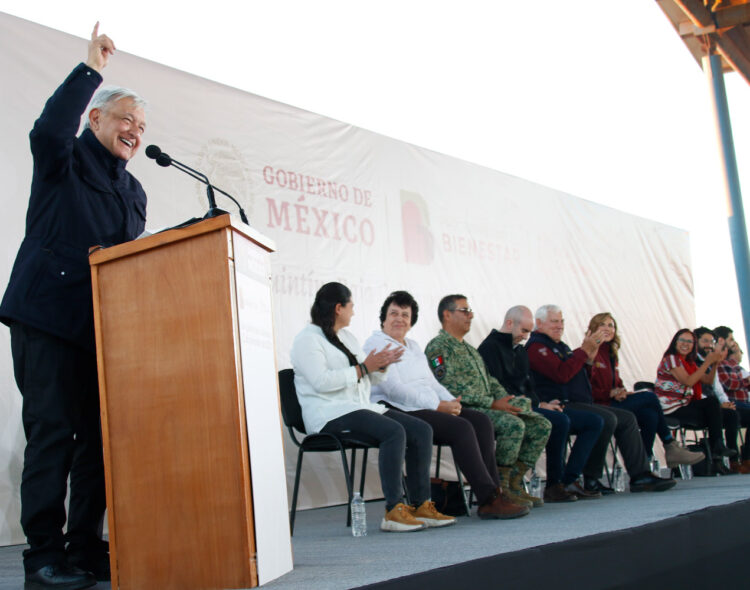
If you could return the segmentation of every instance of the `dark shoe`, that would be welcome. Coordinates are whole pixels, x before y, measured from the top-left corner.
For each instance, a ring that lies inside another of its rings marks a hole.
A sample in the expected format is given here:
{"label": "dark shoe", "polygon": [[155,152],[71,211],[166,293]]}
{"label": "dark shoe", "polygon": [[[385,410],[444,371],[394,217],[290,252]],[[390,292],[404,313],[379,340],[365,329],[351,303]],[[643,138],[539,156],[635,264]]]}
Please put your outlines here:
{"label": "dark shoe", "polygon": [[566,490],[562,483],[557,483],[550,486],[546,486],[544,493],[544,501],[547,502],[552,503],[573,502],[579,500],[577,495]]}
{"label": "dark shoe", "polygon": [[111,581],[110,563],[109,554],[105,553],[94,556],[75,553],[68,553],[67,558],[68,564],[88,572],[92,573],[97,581]]}
{"label": "dark shoe", "polygon": [[729,448],[722,444],[712,448],[711,453],[713,458],[727,457],[731,459],[737,457],[738,454],[736,450]]}
{"label": "dark shoe", "polygon": [[610,495],[616,493],[614,489],[603,484],[597,479],[584,478],[584,490],[588,492],[598,492],[602,495]]}
{"label": "dark shoe", "polygon": [[90,587],[96,585],[96,580],[92,574],[75,567],[70,566],[66,564],[62,565],[53,565],[44,566],[32,573],[25,574],[25,583],[24,590],[43,590],[47,589],[68,590],[76,590]]}
{"label": "dark shoe", "polygon": [[740,472],[733,471],[725,466],[722,460],[717,460],[713,462],[713,469],[714,473],[722,476],[738,474]]}
{"label": "dark shoe", "polygon": [[602,498],[602,493],[599,491],[588,491],[583,488],[578,481],[575,481],[564,487],[565,491],[573,494],[577,496],[580,500],[589,499]]}
{"label": "dark shoe", "polygon": [[502,493],[495,493],[491,500],[480,506],[477,513],[480,519],[511,519],[521,517],[529,514],[530,510],[528,507],[519,505],[511,501]]}
{"label": "dark shoe", "polygon": [[652,491],[656,492],[665,491],[675,486],[676,482],[670,478],[661,478],[650,472],[645,472],[633,478],[630,480],[630,491],[636,493],[634,492]]}
{"label": "dark shoe", "polygon": [[742,463],[735,461],[730,461],[730,471],[734,474],[745,474],[750,473],[750,469],[749,469]]}

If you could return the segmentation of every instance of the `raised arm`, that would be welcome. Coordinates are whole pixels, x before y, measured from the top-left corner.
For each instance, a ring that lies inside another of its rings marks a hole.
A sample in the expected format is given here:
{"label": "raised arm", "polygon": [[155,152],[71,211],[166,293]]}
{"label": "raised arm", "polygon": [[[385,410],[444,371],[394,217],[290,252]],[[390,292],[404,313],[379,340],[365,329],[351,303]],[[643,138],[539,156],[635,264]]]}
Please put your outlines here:
{"label": "raised arm", "polygon": [[109,59],[116,49],[114,43],[106,34],[98,35],[99,22],[97,21],[93,29],[88,47],[88,57],[86,65],[100,73],[108,64]]}

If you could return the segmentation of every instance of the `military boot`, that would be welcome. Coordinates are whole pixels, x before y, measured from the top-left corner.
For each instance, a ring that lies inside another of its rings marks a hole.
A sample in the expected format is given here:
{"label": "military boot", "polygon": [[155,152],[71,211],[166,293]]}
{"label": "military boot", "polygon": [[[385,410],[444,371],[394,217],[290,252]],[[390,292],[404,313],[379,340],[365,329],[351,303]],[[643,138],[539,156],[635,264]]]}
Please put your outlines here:
{"label": "military boot", "polygon": [[518,460],[511,469],[509,479],[509,486],[511,494],[522,499],[530,502],[534,508],[540,507],[544,505],[544,499],[528,494],[525,488],[523,480],[524,474],[528,471],[529,467],[524,463]]}
{"label": "military boot", "polygon": [[519,495],[515,493],[511,487],[511,475],[512,467],[504,466],[498,466],[498,472],[500,480],[500,487],[505,497],[512,502],[520,506],[524,506],[528,508],[532,508],[534,504],[529,500],[523,498]]}

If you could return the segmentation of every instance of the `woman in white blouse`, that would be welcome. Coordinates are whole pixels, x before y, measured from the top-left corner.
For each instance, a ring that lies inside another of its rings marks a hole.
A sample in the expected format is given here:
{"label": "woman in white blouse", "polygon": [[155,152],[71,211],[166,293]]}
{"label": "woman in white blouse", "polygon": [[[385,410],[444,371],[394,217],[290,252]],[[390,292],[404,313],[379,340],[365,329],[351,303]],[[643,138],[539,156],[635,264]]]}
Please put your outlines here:
{"label": "woman in white blouse", "polygon": [[375,331],[365,343],[363,350],[373,352],[378,349],[393,347],[403,353],[400,362],[390,367],[385,378],[373,383],[371,400],[425,421],[432,427],[435,443],[449,445],[459,467],[468,480],[479,503],[478,517],[483,518],[514,518],[528,514],[528,509],[513,503],[502,495],[495,457],[495,437],[493,425],[484,413],[464,407],[435,377],[422,350],[415,341],[405,337],[418,318],[418,304],[407,291],[395,291],[386,298],[380,313],[381,330]]}
{"label": "woman in white blouse", "polygon": [[[295,338],[291,352],[291,360],[295,375],[295,385],[307,432],[360,435],[379,441],[379,472],[386,503],[386,513],[381,523],[381,530],[395,532],[419,530],[428,526],[444,526],[455,523],[455,518],[440,514],[430,500],[429,470],[432,451],[432,431],[427,423],[370,401],[371,384],[384,380],[387,368],[398,362],[404,352],[387,345],[378,352],[373,350],[365,357],[355,337],[346,330],[354,313],[350,289],[336,282],[323,285],[317,293],[311,312],[312,323],[304,328]],[[402,474],[405,461],[410,499],[419,506],[415,509],[402,503]]]}

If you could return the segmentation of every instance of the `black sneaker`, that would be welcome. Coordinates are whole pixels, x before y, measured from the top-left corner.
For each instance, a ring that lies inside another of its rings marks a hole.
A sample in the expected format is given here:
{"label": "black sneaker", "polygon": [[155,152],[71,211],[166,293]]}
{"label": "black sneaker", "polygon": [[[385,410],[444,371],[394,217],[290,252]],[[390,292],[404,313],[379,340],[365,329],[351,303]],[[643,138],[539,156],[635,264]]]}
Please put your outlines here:
{"label": "black sneaker", "polygon": [[614,489],[603,484],[597,479],[584,478],[584,489],[586,492],[597,493],[597,492],[602,495],[610,495],[615,493]]}
{"label": "black sneaker", "polygon": [[675,486],[676,484],[675,480],[670,478],[661,478],[650,472],[645,472],[633,478],[631,478],[630,484],[630,491],[634,493],[638,492],[649,491],[658,492],[665,491]]}

